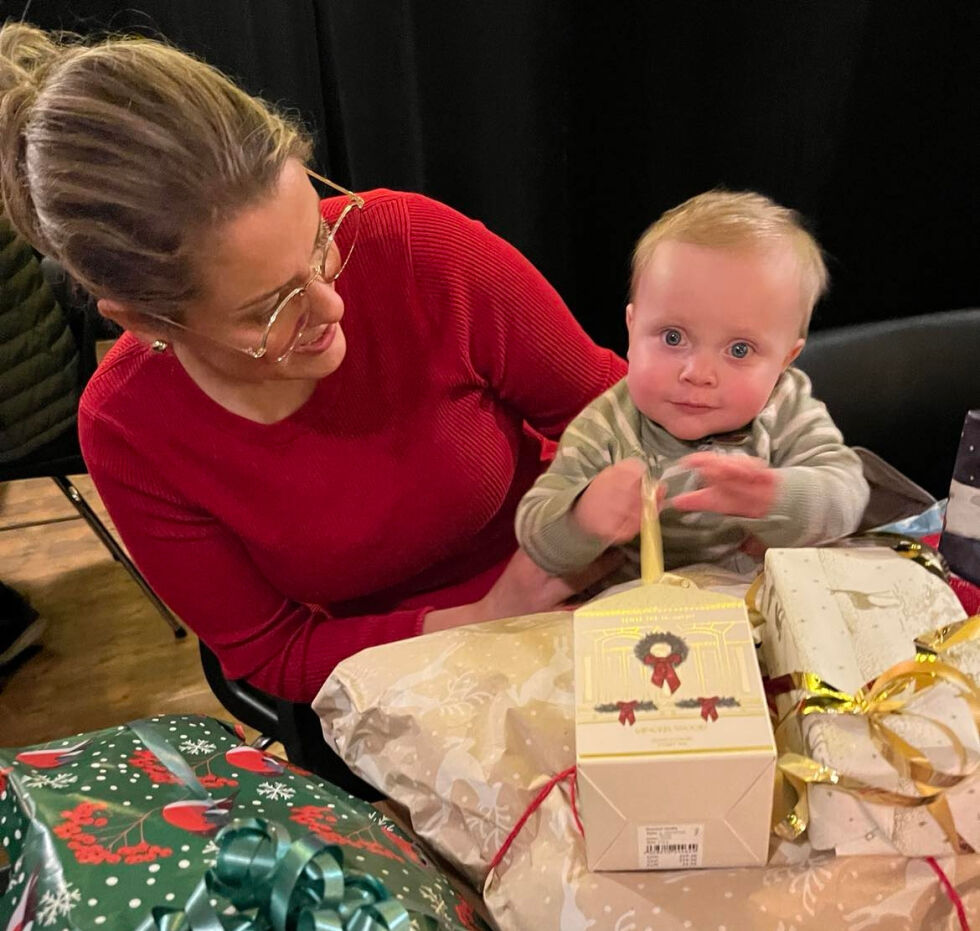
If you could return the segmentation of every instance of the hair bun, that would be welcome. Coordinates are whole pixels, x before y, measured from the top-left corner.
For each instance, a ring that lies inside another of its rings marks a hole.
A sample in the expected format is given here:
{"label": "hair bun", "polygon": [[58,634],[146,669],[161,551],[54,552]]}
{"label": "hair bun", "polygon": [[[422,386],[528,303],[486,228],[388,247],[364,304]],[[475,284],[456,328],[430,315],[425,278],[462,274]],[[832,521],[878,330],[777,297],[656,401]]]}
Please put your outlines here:
{"label": "hair bun", "polygon": [[32,108],[53,67],[71,53],[69,45],[55,39],[40,29],[24,23],[8,22],[0,28],[0,204],[15,228],[42,252],[50,252],[39,230],[36,213],[31,200],[25,163],[26,131]]}
{"label": "hair bun", "polygon": [[32,26],[9,22],[0,28],[0,198],[12,226],[39,251],[57,260],[89,293],[174,315],[201,286],[199,239],[236,212],[272,194],[288,159],[309,160],[311,143],[301,126],[249,95],[213,67],[161,41],[120,36],[90,41],[71,33],[49,34]]}
{"label": "hair bun", "polygon": [[24,23],[9,22],[0,29],[0,93],[17,84],[26,82],[39,87],[48,68],[67,51],[62,44],[53,40],[49,34],[40,29]]}

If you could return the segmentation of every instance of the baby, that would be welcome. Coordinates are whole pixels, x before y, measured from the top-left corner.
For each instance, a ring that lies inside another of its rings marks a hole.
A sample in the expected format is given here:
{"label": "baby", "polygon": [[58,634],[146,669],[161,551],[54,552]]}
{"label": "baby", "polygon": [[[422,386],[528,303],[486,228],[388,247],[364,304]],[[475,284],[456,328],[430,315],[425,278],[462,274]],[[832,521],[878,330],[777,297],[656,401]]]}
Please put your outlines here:
{"label": "baby", "polygon": [[548,572],[561,576],[585,567],[609,548],[620,544],[628,561],[616,580],[638,577],[642,478],[665,478],[666,498],[661,516],[665,568],[707,561],[743,574],[753,569],[767,546],[809,546],[856,530],[870,494],[858,456],[847,447],[823,404],[812,397],[808,376],[791,365],[803,348],[813,307],[827,286],[827,274],[819,247],[793,212],[758,194],[709,191],[667,212],[643,234],[634,251],[630,302],[626,309],[629,375],[590,404],[566,429],[554,462],[522,499],[516,518],[517,539],[533,560]]}

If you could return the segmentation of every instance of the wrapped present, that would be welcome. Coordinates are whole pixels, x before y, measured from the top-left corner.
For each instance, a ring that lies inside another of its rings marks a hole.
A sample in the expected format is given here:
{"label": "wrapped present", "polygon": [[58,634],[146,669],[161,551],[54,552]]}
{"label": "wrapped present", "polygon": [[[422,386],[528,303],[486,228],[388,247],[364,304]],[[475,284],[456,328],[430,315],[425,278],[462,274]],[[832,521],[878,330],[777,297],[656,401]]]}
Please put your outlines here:
{"label": "wrapped present", "polygon": [[808,770],[809,839],[816,848],[851,854],[941,855],[980,846],[980,801],[973,772],[980,761],[980,740],[973,714],[973,677],[980,671],[980,652],[975,641],[948,651],[945,676],[915,665],[917,637],[965,618],[956,596],[939,576],[885,548],[851,549],[770,549],[757,604],[767,621],[763,637],[764,662],[773,681],[799,687],[776,698],[780,715],[790,715],[776,733],[782,749],[809,759],[815,766],[792,771],[795,777]]}
{"label": "wrapped present", "polygon": [[689,580],[666,576],[660,583],[636,586],[599,599],[574,612],[576,710],[575,725],[579,806],[590,870],[666,869],[764,864],[767,856],[776,751],[744,601],[696,588]]}
{"label": "wrapped present", "polygon": [[[970,581],[951,570],[948,575],[948,583],[960,601],[965,611],[970,615],[980,614],[980,582],[976,583]],[[942,536],[938,533],[925,535],[921,538],[923,544],[933,547],[938,547]]]}
{"label": "wrapped present", "polygon": [[967,413],[955,462],[944,526],[940,543],[940,550],[948,561],[953,572],[975,584],[980,585],[980,408]]}
{"label": "wrapped present", "polygon": [[365,650],[339,664],[314,702],[328,738],[349,764],[407,810],[414,830],[474,883],[484,883],[485,902],[501,931],[548,929],[610,931],[651,928],[769,931],[823,927],[856,931],[963,931],[956,910],[980,914],[980,855],[946,857],[934,863],[894,856],[847,858],[814,852],[806,841],[775,841],[766,867],[644,872],[589,872],[575,814],[574,780],[564,776],[575,764],[572,617],[565,611],[455,629]]}
{"label": "wrapped present", "polygon": [[220,722],[206,717],[157,717],[35,747],[0,751],[0,837],[12,865],[9,887],[0,900],[0,928],[113,929],[248,928],[311,927],[461,931],[485,927],[439,872],[429,865],[407,835],[373,808],[305,772],[242,742]]}

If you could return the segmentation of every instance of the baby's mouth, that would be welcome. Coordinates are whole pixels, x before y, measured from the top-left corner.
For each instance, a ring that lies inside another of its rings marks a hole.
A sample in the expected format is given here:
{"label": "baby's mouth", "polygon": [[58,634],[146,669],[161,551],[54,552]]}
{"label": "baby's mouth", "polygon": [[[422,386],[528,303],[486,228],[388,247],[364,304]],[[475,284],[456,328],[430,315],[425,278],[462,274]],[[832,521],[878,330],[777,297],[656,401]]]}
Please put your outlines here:
{"label": "baby's mouth", "polygon": [[715,409],[715,405],[711,405],[698,402],[684,401],[672,401],[671,403],[675,406],[691,410],[699,410],[706,411]]}

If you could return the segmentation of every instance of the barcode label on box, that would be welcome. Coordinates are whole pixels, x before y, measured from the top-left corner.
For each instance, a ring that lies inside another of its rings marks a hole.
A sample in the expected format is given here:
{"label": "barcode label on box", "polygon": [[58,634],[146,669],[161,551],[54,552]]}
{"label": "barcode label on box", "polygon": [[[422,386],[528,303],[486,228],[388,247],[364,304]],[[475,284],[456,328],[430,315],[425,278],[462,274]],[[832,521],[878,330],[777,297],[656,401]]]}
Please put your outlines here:
{"label": "barcode label on box", "polygon": [[642,825],[638,827],[639,865],[640,869],[675,869],[699,867],[702,863],[704,831],[704,823],[688,823],[686,824],[668,824]]}

